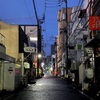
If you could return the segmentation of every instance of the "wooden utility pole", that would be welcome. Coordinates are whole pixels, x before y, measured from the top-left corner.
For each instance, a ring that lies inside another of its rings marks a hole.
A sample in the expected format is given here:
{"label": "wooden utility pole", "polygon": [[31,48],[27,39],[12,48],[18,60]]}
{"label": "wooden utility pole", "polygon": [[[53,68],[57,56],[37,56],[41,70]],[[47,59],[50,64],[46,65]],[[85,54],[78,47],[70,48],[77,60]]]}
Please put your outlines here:
{"label": "wooden utility pole", "polygon": [[65,0],[66,6],[66,30],[65,28],[66,32],[66,63],[65,61],[66,69],[66,75],[68,75],[68,14],[67,10],[68,10],[67,4],[67,0]]}
{"label": "wooden utility pole", "polygon": [[41,59],[38,58],[38,54],[42,53],[41,52],[41,30],[40,21],[37,14],[35,3],[35,1],[33,0],[33,5],[34,9],[37,22],[37,36],[38,40],[37,41],[37,77],[39,77],[39,71],[40,61],[39,60]]}

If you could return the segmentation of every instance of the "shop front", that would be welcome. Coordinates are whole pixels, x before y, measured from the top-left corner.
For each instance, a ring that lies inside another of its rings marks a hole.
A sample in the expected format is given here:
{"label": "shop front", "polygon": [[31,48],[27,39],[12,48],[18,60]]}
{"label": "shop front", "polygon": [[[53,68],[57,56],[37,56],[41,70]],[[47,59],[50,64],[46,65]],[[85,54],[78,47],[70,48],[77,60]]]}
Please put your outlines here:
{"label": "shop front", "polygon": [[94,61],[93,67],[94,69],[93,73],[94,71],[93,75],[94,73],[94,75],[92,79],[93,79],[92,82],[96,93],[99,93],[100,91],[100,35],[99,31],[97,31],[94,39],[93,39],[84,47],[89,47],[93,48],[93,55],[92,59],[91,57],[89,58],[87,63],[85,64],[88,64],[88,68],[89,68],[91,61],[91,59]]}

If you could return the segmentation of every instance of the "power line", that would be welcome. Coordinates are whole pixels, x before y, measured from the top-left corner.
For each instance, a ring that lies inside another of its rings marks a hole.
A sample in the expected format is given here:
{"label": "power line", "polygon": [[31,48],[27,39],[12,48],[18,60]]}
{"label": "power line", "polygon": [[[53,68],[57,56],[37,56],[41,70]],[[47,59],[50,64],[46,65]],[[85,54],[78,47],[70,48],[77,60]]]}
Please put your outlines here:
{"label": "power line", "polygon": [[[89,21],[90,20],[87,20],[80,30],[81,31],[77,32],[77,34],[73,37],[75,38],[82,32],[83,28],[89,27],[87,25]],[[76,31],[77,29],[77,28],[82,19],[81,19],[77,25],[75,29]],[[86,9],[88,8],[91,2],[92,1],[90,1],[87,6]],[[70,42],[74,42],[76,40],[73,40]],[[75,34],[71,34],[71,38],[73,35]],[[83,16],[84,16],[84,15],[83,14]]]}
{"label": "power line", "polygon": [[[24,1],[25,5],[28,12],[29,16],[31,16],[27,5],[25,0]],[[33,22],[32,18],[29,19]]]}
{"label": "power line", "polygon": [[57,7],[61,5],[62,4],[62,0],[54,0],[56,1],[52,0],[45,0],[45,4],[46,8],[49,7]]}

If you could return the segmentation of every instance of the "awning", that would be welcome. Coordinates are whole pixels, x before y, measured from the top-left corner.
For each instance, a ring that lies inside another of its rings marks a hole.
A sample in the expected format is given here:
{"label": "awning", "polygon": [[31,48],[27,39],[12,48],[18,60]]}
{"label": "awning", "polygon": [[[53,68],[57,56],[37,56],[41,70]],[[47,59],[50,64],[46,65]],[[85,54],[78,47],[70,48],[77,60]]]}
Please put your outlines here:
{"label": "awning", "polygon": [[94,47],[98,45],[100,45],[100,34],[98,32],[98,35],[88,43],[84,46],[86,47]]}
{"label": "awning", "polygon": [[4,54],[6,53],[1,53],[0,51],[0,59],[7,61],[14,62],[15,62],[15,58],[11,57],[11,56]]}
{"label": "awning", "polygon": [[95,39],[91,40],[88,44],[87,43],[85,47],[93,47],[99,44],[100,44],[100,39]]}

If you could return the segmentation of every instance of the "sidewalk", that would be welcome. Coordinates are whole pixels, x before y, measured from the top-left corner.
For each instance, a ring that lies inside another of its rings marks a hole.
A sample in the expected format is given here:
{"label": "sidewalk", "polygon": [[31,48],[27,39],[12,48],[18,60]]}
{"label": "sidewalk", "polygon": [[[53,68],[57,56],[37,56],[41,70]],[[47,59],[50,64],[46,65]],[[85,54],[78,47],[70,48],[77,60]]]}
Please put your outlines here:
{"label": "sidewalk", "polygon": [[73,85],[71,86],[82,94],[91,99],[92,100],[100,100],[100,96],[96,96],[93,92],[86,91],[82,91],[81,87],[76,85],[68,80],[69,79],[64,79],[68,84]]}
{"label": "sidewalk", "polygon": [[20,86],[20,87],[16,89],[13,91],[8,91],[4,90],[0,91],[0,100],[3,100],[9,96],[18,92],[25,88],[27,86]]}
{"label": "sidewalk", "polygon": [[0,100],[2,100],[13,93],[13,91],[9,91],[3,90],[1,91],[0,92]]}
{"label": "sidewalk", "polygon": [[[15,94],[22,90],[26,87],[28,86],[24,85],[20,85],[22,86],[18,86],[20,87],[18,88],[13,91],[8,91],[4,90],[0,91],[0,100],[5,100],[3,99],[13,94]],[[33,80],[30,80],[29,84],[35,84],[37,79]],[[27,83],[27,85],[28,85],[28,84]]]}

